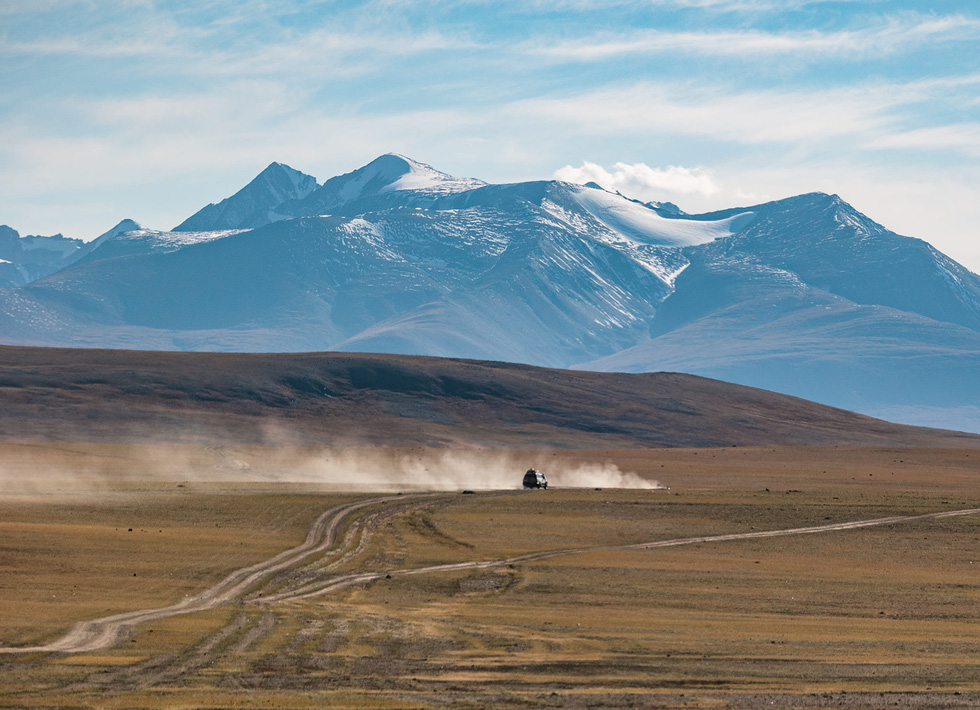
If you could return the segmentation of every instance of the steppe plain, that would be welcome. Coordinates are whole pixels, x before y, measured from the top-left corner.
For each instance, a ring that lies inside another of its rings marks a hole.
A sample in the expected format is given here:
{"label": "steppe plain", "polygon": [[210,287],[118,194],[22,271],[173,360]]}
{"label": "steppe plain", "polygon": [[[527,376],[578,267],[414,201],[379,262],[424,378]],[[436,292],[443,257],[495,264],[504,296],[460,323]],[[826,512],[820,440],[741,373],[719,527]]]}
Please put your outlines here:
{"label": "steppe plain", "polygon": [[[0,647],[42,647],[64,637],[75,623],[193,600],[244,567],[266,570],[221,602],[132,625],[104,647],[0,654],[0,707],[20,708],[837,707],[980,707],[980,514],[947,515],[980,509],[980,446],[970,437],[908,430],[917,446],[897,446],[898,429],[873,430],[863,445],[739,445],[651,448],[621,445],[604,449],[499,446],[435,447],[252,445],[235,440],[195,441],[113,441],[97,421],[98,441],[85,441],[81,425],[67,441],[49,435],[0,443]],[[273,568],[263,562],[303,544],[317,516],[338,505],[336,535]],[[547,472],[555,487],[545,491],[519,490],[522,469],[533,465]],[[835,524],[884,520],[880,524],[833,530]],[[828,528],[767,538],[762,532]]]}

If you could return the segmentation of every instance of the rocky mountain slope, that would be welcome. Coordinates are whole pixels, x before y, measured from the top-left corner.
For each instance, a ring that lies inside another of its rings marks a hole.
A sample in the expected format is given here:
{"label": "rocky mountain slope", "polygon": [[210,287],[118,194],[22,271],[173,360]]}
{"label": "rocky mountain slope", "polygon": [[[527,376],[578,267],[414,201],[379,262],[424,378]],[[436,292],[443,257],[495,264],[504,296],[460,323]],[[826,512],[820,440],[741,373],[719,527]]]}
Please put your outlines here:
{"label": "rocky mountain slope", "polygon": [[60,234],[52,236],[21,235],[15,230],[5,225],[0,225],[0,289],[21,286],[44,277],[72,263],[81,253],[85,245],[81,240],[66,238]]}
{"label": "rocky mountain slope", "polygon": [[303,199],[318,188],[317,179],[275,161],[238,192],[216,204],[209,204],[174,228],[173,232],[210,232],[227,230],[256,228],[287,217],[275,209],[288,200]]}

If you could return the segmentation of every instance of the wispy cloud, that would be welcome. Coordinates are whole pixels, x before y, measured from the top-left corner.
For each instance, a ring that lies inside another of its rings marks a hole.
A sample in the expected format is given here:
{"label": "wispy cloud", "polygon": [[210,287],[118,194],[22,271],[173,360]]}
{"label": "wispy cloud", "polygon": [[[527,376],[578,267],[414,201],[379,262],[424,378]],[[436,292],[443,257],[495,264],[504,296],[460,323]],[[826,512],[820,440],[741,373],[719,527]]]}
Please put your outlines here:
{"label": "wispy cloud", "polygon": [[176,43],[171,38],[157,37],[126,38],[109,41],[104,37],[95,38],[71,37],[70,36],[32,40],[11,40],[7,38],[0,39],[0,55],[21,55],[35,57],[47,55],[68,55],[78,57],[117,58],[148,57],[157,57],[171,54],[178,48],[186,52],[187,46],[184,42]]}
{"label": "wispy cloud", "polygon": [[746,30],[673,31],[647,30],[610,34],[530,47],[528,52],[558,61],[594,61],[628,55],[676,52],[716,56],[752,56],[795,55],[811,58],[830,55],[861,57],[890,54],[927,42],[975,40],[980,38],[980,21],[961,16],[939,18],[904,17],[891,19],[882,24],[857,30],[823,31],[818,30],[771,32],[750,29]]}
{"label": "wispy cloud", "polygon": [[895,101],[883,103],[882,91],[872,92],[855,88],[818,91],[790,90],[752,90],[739,92],[717,86],[644,82],[625,87],[607,88],[567,97],[532,99],[518,103],[514,109],[589,134],[643,131],[704,136],[714,139],[742,143],[767,143],[808,141],[867,132],[884,126],[889,120],[887,110]]}
{"label": "wispy cloud", "polygon": [[980,122],[951,124],[935,127],[896,131],[878,137],[869,144],[870,148],[887,149],[917,149],[926,150],[947,149],[960,150],[974,156],[980,156]]}
{"label": "wispy cloud", "polygon": [[0,56],[117,58],[124,61],[136,57],[157,58],[161,57],[180,58],[184,61],[193,60],[198,54],[193,48],[199,44],[204,45],[214,37],[212,31],[204,25],[181,26],[171,13],[158,11],[151,4],[135,0],[109,0],[97,3],[42,0],[37,3],[21,3],[33,10],[15,18],[19,24],[0,33]]}
{"label": "wispy cloud", "polygon": [[328,76],[335,79],[339,77],[361,75],[374,71],[392,70],[392,62],[411,57],[431,54],[480,49],[480,45],[464,35],[428,30],[384,34],[370,30],[359,32],[318,29],[292,35],[254,47],[250,51],[226,50],[213,52],[203,70],[214,74],[247,76],[256,75],[269,76],[279,74],[292,81],[313,76]]}
{"label": "wispy cloud", "polygon": [[224,26],[183,28],[154,18],[153,22],[133,21],[140,29],[130,26],[84,30],[58,36],[46,36],[30,39],[0,35],[0,55],[41,57],[46,55],[106,58],[144,58],[150,60],[166,60],[169,66],[184,66],[188,72],[199,75],[260,74],[266,75],[283,72],[307,72],[318,67],[345,74],[352,74],[352,65],[368,65],[376,69],[393,58],[436,52],[478,49],[480,45],[461,33],[447,34],[434,29],[392,32],[305,28],[299,31],[270,32],[253,42],[221,42],[220,34],[228,29]]}
{"label": "wispy cloud", "polygon": [[[935,114],[936,101],[942,101],[945,111],[969,110],[980,75],[972,75],[905,82],[870,82],[859,85],[821,89],[783,88],[741,90],[721,84],[648,81],[567,95],[531,99],[514,103],[510,111],[536,117],[560,130],[572,132],[579,137],[609,135],[659,135],[690,136],[733,144],[792,144],[796,150],[817,149],[835,140],[838,150],[862,150],[869,147],[910,147],[927,141],[938,147],[972,146],[976,134],[974,122],[941,124]],[[929,117],[930,127],[913,128],[923,123],[923,114]]]}

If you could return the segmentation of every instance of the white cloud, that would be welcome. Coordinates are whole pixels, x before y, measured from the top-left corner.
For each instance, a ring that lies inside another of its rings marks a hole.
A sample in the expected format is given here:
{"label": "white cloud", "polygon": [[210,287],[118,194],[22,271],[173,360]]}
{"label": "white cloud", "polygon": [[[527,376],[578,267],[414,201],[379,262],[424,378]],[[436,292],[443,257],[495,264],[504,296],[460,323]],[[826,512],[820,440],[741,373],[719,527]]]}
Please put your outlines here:
{"label": "white cloud", "polygon": [[669,166],[665,168],[652,168],[644,163],[629,164],[621,162],[615,163],[610,170],[591,162],[585,161],[581,167],[566,166],[554,172],[555,179],[580,184],[594,182],[607,189],[621,192],[627,196],[645,199],[662,199],[664,192],[682,195],[698,194],[704,196],[711,196],[719,192],[719,187],[715,182],[710,172],[701,168],[688,168],[680,166]]}
{"label": "white cloud", "polygon": [[873,87],[819,90],[762,90],[735,92],[717,86],[642,82],[631,86],[606,88],[567,97],[531,99],[513,104],[513,110],[588,135],[616,134],[631,132],[690,135],[745,144],[805,142],[865,133],[883,128],[889,121],[888,109],[907,100],[883,87],[877,89]]}
{"label": "white cloud", "polygon": [[960,16],[925,19],[914,15],[888,20],[875,26],[862,29],[829,32],[814,30],[802,31],[770,32],[755,30],[731,31],[674,31],[646,30],[538,45],[529,49],[531,53],[558,60],[593,61],[624,55],[683,52],[715,56],[748,56],[767,57],[792,54],[805,58],[830,55],[875,56],[894,53],[924,42],[972,39],[980,38],[980,21]]}
{"label": "white cloud", "polygon": [[205,62],[195,62],[191,72],[231,77],[276,76],[292,84],[308,84],[322,80],[334,81],[344,78],[389,72],[393,64],[410,57],[439,52],[451,52],[480,49],[480,45],[463,35],[446,34],[436,31],[406,32],[394,33],[312,30],[296,36],[289,36],[252,47],[247,51],[229,50],[211,52]]}
{"label": "white cloud", "polygon": [[955,123],[915,129],[924,122],[933,122],[935,102],[941,102],[946,111],[969,109],[980,74],[898,83],[877,82],[822,89],[789,88],[739,91],[719,84],[670,82],[640,82],[626,86],[610,86],[571,95],[544,97],[515,102],[502,110],[514,116],[529,117],[579,141],[611,137],[686,136],[726,144],[786,146],[799,155],[825,151],[865,151],[872,148],[907,148],[922,147],[975,149],[978,129],[976,123]]}
{"label": "white cloud", "polygon": [[872,148],[893,148],[930,150],[943,149],[961,150],[975,156],[980,156],[980,123],[962,123],[893,132],[879,137],[868,144]]}

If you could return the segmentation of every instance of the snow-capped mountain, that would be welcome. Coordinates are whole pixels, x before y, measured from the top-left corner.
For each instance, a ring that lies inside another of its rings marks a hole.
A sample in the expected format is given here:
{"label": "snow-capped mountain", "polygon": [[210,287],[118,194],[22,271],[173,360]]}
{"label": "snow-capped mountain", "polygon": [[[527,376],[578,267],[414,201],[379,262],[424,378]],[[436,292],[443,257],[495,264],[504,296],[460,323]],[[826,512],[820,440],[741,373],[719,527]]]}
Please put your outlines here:
{"label": "snow-capped mountain", "polygon": [[293,216],[311,216],[325,214],[339,214],[352,216],[365,212],[403,207],[431,207],[442,197],[469,191],[485,185],[482,181],[465,178],[456,178],[431,167],[400,155],[386,154],[357,170],[330,179],[306,197],[285,203],[280,210]]}
{"label": "snow-capped mountain", "polygon": [[21,288],[0,291],[0,342],[158,349],[265,351],[341,350],[453,356],[557,366],[631,371],[680,370],[760,386],[910,422],[922,422],[923,411],[949,426],[980,430],[980,410],[971,410],[980,395],[980,278],[922,241],[895,235],[833,195],[813,194],[710,214],[688,215],[669,203],[642,203],[599,187],[551,181],[499,184],[456,178],[402,156],[385,155],[357,170],[317,184],[315,179],[275,162],[234,196],[205,208],[170,232],[149,230],[128,219],[79,251],[71,265]]}

